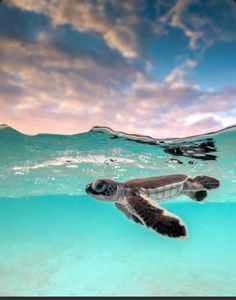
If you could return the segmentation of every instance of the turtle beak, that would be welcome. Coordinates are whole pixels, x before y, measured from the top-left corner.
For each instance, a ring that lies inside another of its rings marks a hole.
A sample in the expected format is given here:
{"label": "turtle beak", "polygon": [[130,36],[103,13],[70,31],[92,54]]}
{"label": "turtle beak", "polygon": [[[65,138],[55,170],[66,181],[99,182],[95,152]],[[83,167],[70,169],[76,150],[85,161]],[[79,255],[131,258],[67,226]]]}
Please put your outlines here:
{"label": "turtle beak", "polygon": [[91,184],[88,184],[85,189],[86,193],[88,193],[88,194],[92,192]]}

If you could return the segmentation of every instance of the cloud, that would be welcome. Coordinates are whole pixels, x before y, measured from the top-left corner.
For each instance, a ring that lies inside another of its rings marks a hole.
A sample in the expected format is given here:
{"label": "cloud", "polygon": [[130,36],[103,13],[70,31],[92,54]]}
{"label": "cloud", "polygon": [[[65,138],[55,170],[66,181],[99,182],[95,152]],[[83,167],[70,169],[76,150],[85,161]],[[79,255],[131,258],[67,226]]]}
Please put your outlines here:
{"label": "cloud", "polygon": [[[120,1],[82,1],[84,0],[78,1],[73,0],[65,1],[47,1],[41,0],[37,1],[23,0],[22,1],[8,0],[8,5],[14,6],[20,8],[24,11],[39,12],[49,17],[54,26],[60,26],[68,24],[72,26],[75,29],[80,31],[93,32],[97,33],[102,37],[109,47],[116,49],[125,57],[133,57],[137,56],[137,37],[139,33],[133,26],[135,22],[135,17],[134,16],[137,10],[137,5],[132,1],[128,4],[121,3]],[[116,10],[111,19],[110,15],[112,9]]]}
{"label": "cloud", "polygon": [[185,22],[185,20],[183,20],[183,16],[194,1],[184,0],[178,0],[174,6],[170,9],[166,16],[165,15],[166,20],[170,19],[170,25],[174,27],[180,28],[189,39],[190,40],[189,45],[191,49],[195,49],[197,45],[197,40],[198,40],[203,36],[203,32],[201,31],[197,28],[191,29]]}
{"label": "cloud", "polygon": [[[138,84],[134,85],[133,90],[128,92],[125,96],[126,100],[126,106],[118,112],[117,117],[119,125],[116,129],[123,128],[122,121],[125,125],[125,128],[130,132],[141,133],[158,137],[178,137],[203,133],[207,131],[216,130],[229,126],[235,123],[236,115],[236,88],[225,88],[218,91],[207,91],[203,90],[195,83],[188,80],[184,69],[190,62],[187,62],[174,69],[168,74],[164,80],[151,83],[146,78],[139,78]],[[194,64],[190,63],[191,67]]]}
{"label": "cloud", "polygon": [[14,0],[6,0],[7,5],[12,8],[18,8],[25,12],[35,12],[48,17],[54,27],[69,25],[76,31],[94,33],[100,36],[109,47],[117,51],[126,58],[134,58],[146,54],[148,43],[153,36],[157,36],[158,32],[157,28],[160,24],[159,19],[160,12],[165,11],[170,7],[170,4],[166,5],[166,1],[161,0],[157,1],[153,1],[139,0],[138,6],[136,0],[129,0],[128,2],[117,0],[69,0],[65,1],[43,0],[24,0],[20,1]]}
{"label": "cloud", "polygon": [[[187,60],[175,68],[162,80],[152,81],[144,74],[136,71],[136,75],[131,82],[125,78],[123,83],[128,84],[129,89],[119,89],[123,74],[122,70],[103,68],[92,61],[71,57],[53,48],[41,49],[33,45],[29,50],[33,53],[32,64],[28,65],[25,50],[18,45],[17,51],[19,60],[18,65],[4,59],[2,67],[4,71],[2,84],[0,100],[2,108],[0,114],[1,122],[8,123],[12,126],[26,133],[46,132],[63,133],[75,133],[88,130],[95,125],[102,125],[129,132],[151,135],[157,137],[164,137],[183,136],[197,134],[231,125],[235,119],[236,109],[236,88],[227,88],[217,91],[204,91],[195,83],[187,78],[188,68],[192,68],[194,63]],[[115,80],[105,85],[103,80],[109,76]],[[66,72],[65,69],[73,67],[73,71]],[[84,68],[87,72],[85,77],[81,72]],[[92,76],[93,73],[98,74],[98,78]],[[8,51],[9,60],[11,55]]]}
{"label": "cloud", "polygon": [[135,57],[137,54],[137,49],[136,51],[137,45],[136,38],[133,32],[129,28],[122,26],[117,26],[109,30],[104,36],[104,38],[110,47],[115,49],[119,49],[125,57]]}
{"label": "cloud", "polygon": [[[175,65],[165,77],[153,80],[148,71],[153,67],[148,56],[148,47],[150,39],[163,35],[169,27],[179,28],[188,38],[190,42],[189,46],[193,51],[208,39],[212,41],[217,39],[218,28],[209,21],[213,34],[207,35],[203,29],[208,22],[204,15],[201,22],[196,20],[192,14],[195,25],[191,25],[185,19],[190,7],[196,1],[176,1],[174,7],[164,1],[140,1],[140,6],[134,1],[54,1],[8,0],[6,5],[1,7],[0,30],[1,63],[0,82],[0,115],[1,123],[6,123],[26,133],[48,132],[57,133],[75,133],[88,130],[95,125],[105,125],[115,129],[161,137],[185,136],[220,129],[231,124],[235,120],[236,108],[236,90],[232,87],[224,88],[220,90],[202,90],[191,75],[197,65],[197,60],[187,56]],[[155,3],[151,17],[146,2]],[[17,25],[9,26],[12,19],[18,20]],[[163,24],[163,28],[158,32],[154,31]],[[227,38],[233,37],[230,32]],[[171,26],[166,25],[169,21]]]}
{"label": "cloud", "polygon": [[54,27],[68,25],[81,32],[93,32],[99,35],[109,47],[118,51],[126,58],[133,58],[139,55],[145,56],[150,39],[155,36],[158,37],[168,34],[172,28],[179,29],[186,36],[189,41],[189,48],[195,53],[202,53],[213,44],[218,41],[231,41],[236,39],[236,34],[233,26],[227,24],[234,24],[235,14],[235,5],[231,1],[227,2],[223,1],[217,3],[212,0],[207,1],[187,0],[165,1],[151,1],[139,0],[139,6],[136,0],[129,0],[128,2],[117,0],[93,0],[89,1],[81,0],[56,1],[52,0],[47,1],[43,0],[23,0],[19,1],[15,0],[7,0],[6,3],[11,7],[19,8],[23,11],[36,12],[48,17]]}
{"label": "cloud", "polygon": [[186,89],[192,88],[197,90],[199,88],[197,84],[195,83],[190,83],[189,78],[187,81],[187,75],[189,70],[193,69],[196,65],[196,61],[190,59],[186,59],[185,61],[178,66],[173,69],[170,74],[168,74],[165,78],[165,82],[173,89],[187,88]]}
{"label": "cloud", "polygon": [[236,40],[236,33],[233,26],[228,26],[228,24],[233,24],[236,16],[234,4],[230,1],[226,2],[225,1],[217,2],[211,0],[207,2],[207,6],[205,1],[191,0],[177,0],[175,4],[161,17],[161,21],[162,27],[170,24],[172,27],[180,29],[189,40],[189,48],[194,51],[203,52],[217,41],[229,41]]}

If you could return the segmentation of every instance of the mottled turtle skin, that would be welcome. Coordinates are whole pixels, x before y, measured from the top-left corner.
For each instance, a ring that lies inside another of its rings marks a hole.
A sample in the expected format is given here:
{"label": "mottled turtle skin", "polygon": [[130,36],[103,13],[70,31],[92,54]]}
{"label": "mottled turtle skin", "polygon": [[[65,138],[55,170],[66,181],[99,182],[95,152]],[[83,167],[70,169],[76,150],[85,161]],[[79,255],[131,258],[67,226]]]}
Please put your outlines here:
{"label": "mottled turtle skin", "polygon": [[186,227],[178,217],[159,206],[159,202],[176,197],[183,194],[189,196],[192,200],[201,201],[207,196],[207,190],[219,187],[219,181],[215,178],[204,175],[199,175],[193,178],[183,174],[175,174],[173,175],[159,176],[129,180],[125,182],[116,182],[109,179],[99,179],[87,185],[86,192],[93,197],[99,200],[114,202],[117,208],[123,212],[128,218],[138,223],[146,226],[165,236],[176,238],[185,238],[187,235]]}

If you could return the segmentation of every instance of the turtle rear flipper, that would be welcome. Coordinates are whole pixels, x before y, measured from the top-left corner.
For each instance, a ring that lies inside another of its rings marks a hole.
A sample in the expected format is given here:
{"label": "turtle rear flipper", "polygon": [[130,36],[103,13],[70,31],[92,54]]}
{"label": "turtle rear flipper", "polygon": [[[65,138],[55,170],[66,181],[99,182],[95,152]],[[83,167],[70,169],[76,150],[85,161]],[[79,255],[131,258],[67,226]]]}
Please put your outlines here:
{"label": "turtle rear flipper", "polygon": [[[203,175],[199,175],[192,178],[190,177],[184,182],[184,186],[183,193],[188,194],[186,193],[193,192],[199,192],[208,190],[213,189],[219,187],[220,183],[219,180],[215,179],[215,178]],[[201,194],[203,193],[198,194],[201,195]]]}
{"label": "turtle rear flipper", "polygon": [[200,202],[204,200],[207,196],[207,191],[203,190],[195,192],[186,192],[185,194],[191,198],[193,200]]}
{"label": "turtle rear flipper", "polygon": [[213,189],[219,187],[220,183],[218,179],[204,175],[199,175],[195,177],[194,176],[193,181],[194,181],[202,185],[203,188],[208,189],[206,190]]}

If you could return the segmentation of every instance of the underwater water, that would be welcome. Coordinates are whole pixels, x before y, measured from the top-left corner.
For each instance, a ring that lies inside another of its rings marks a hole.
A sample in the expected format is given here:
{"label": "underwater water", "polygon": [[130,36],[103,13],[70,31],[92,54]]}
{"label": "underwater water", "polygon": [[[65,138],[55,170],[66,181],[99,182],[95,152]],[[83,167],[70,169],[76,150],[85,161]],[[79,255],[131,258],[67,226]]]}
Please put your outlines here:
{"label": "underwater water", "polygon": [[[169,295],[180,296],[191,295],[195,296],[236,295],[236,128],[232,127],[215,133],[180,139],[155,139],[115,132],[107,128],[97,127],[88,132],[70,136],[42,134],[33,136],[27,136],[5,125],[0,125],[0,296],[25,295],[33,295],[126,296],[165,296]],[[179,216],[187,226],[188,238],[184,240],[166,238],[147,228],[130,221],[111,203],[97,201],[86,194],[84,189],[87,184],[99,178],[108,178],[119,181],[150,176],[164,175],[182,173],[191,176],[203,174],[215,177],[220,180],[220,187],[209,192],[206,199],[202,204],[183,196],[160,204]]]}

